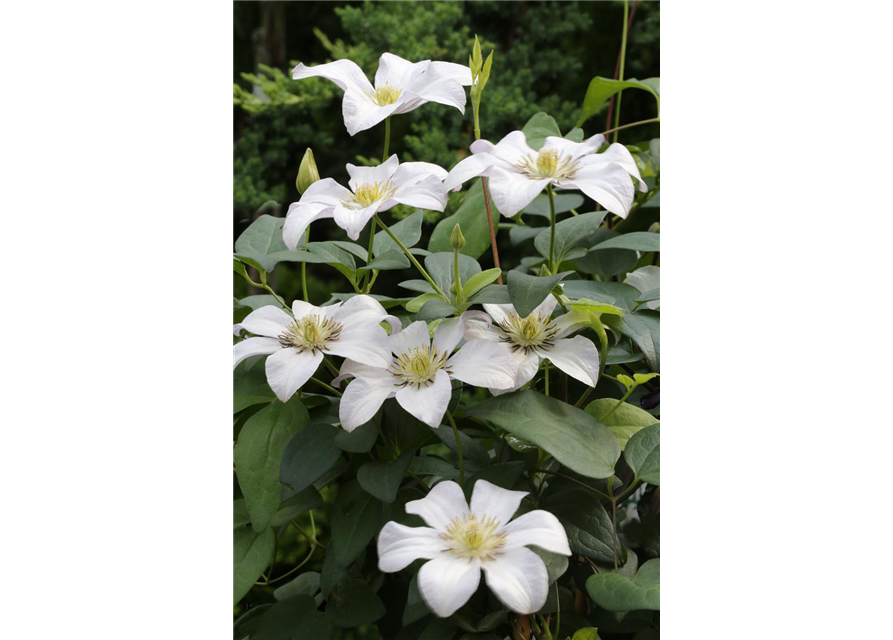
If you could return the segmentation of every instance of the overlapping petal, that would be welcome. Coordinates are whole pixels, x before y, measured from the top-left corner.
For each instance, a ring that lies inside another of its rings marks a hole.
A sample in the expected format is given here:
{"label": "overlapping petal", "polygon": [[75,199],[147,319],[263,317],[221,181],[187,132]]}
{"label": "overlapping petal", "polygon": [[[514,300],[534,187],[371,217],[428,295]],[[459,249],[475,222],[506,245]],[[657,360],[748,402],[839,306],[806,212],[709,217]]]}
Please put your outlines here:
{"label": "overlapping petal", "polygon": [[502,530],[508,534],[505,543],[508,548],[533,545],[550,552],[566,555],[572,555],[565,529],[553,514],[543,510],[534,510],[519,517],[505,525]]}
{"label": "overlapping petal", "polygon": [[440,532],[432,528],[426,527],[408,527],[390,520],[382,529],[378,536],[377,546],[379,558],[379,569],[384,572],[394,572],[402,570],[412,562],[418,559],[433,559],[442,554],[444,547]]}
{"label": "overlapping petal", "polygon": [[467,602],[477,589],[480,582],[481,572],[481,562],[476,558],[469,560],[461,559],[449,554],[442,555],[424,564],[418,572],[418,588],[423,599],[430,609],[441,617],[447,617],[451,615]]}
{"label": "overlapping petal", "polygon": [[454,518],[471,515],[462,488],[454,481],[442,481],[433,487],[424,498],[406,503],[405,508],[406,513],[418,515],[431,527],[441,531],[445,530]]}
{"label": "overlapping petal", "polygon": [[496,562],[481,563],[486,577],[486,583],[503,604],[513,611],[524,614],[534,613],[544,606],[548,593],[548,575],[545,565],[538,555],[525,547],[516,547],[505,550]]}
{"label": "overlapping petal", "polygon": [[397,402],[409,413],[432,428],[438,428],[448,407],[451,395],[450,376],[442,369],[437,371],[433,381],[426,386],[419,387],[412,385],[408,385],[399,390],[396,395]]}

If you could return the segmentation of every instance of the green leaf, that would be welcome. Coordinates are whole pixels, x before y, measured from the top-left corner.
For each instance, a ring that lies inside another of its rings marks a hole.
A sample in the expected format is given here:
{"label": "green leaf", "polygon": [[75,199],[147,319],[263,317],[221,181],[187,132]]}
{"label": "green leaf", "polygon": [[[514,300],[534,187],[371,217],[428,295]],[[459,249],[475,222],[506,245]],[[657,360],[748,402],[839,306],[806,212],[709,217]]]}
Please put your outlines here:
{"label": "green leaf", "polygon": [[412,461],[414,455],[414,451],[404,451],[397,460],[390,462],[376,460],[365,463],[357,472],[357,479],[361,487],[375,497],[387,503],[393,503],[396,498],[399,487]]}
{"label": "green leaf", "polygon": [[582,115],[575,125],[579,127],[590,117],[598,112],[611,96],[624,89],[635,88],[647,91],[653,94],[658,101],[659,109],[659,78],[652,78],[641,81],[630,79],[625,81],[617,80],[596,76],[590,83],[584,98]]}
{"label": "green leaf", "polygon": [[417,314],[417,319],[429,322],[441,318],[449,317],[458,314],[458,310],[450,303],[437,296],[437,298],[429,300],[422,305]]}
{"label": "green leaf", "polygon": [[312,242],[307,245],[308,251],[319,257],[322,261],[337,269],[351,281],[355,278],[356,272],[356,263],[354,255],[333,243],[334,242]]}
{"label": "green leaf", "polygon": [[250,524],[250,518],[244,498],[233,501],[233,517],[234,521],[233,526],[234,529]]}
{"label": "green leaf", "polygon": [[411,264],[405,254],[401,250],[397,249],[381,253],[366,265],[358,268],[356,272],[361,273],[374,270],[396,270],[408,268]]}
{"label": "green leaf", "polygon": [[540,149],[545,142],[545,138],[551,136],[560,137],[561,134],[557,124],[553,117],[543,112],[539,112],[532,117],[524,126],[522,130],[526,137],[528,145],[535,150]]}
{"label": "green leaf", "polygon": [[273,516],[270,523],[271,526],[276,527],[283,525],[295,519],[310,509],[316,509],[322,507],[323,502],[319,491],[313,487],[308,487],[297,494],[290,497],[282,502],[278,510]]}
{"label": "green leaf", "polygon": [[[611,413],[619,401],[612,398],[602,398],[589,403],[584,410],[600,421],[612,431],[619,441],[621,450],[625,449],[627,443],[633,435],[645,428],[659,422],[656,418],[646,411],[629,403],[624,402],[615,410]],[[603,417],[609,413],[608,418]]]}
{"label": "green leaf", "polygon": [[312,597],[316,595],[320,588],[320,576],[319,572],[310,571],[300,574],[297,578],[274,590],[273,594],[276,599],[281,601],[294,596],[301,595]]}
{"label": "green leaf", "polygon": [[[571,550],[595,560],[606,562],[613,562],[614,550],[613,525],[610,517],[598,498],[591,493],[582,489],[570,489],[548,496],[541,503],[539,507],[554,514],[565,528]],[[620,553],[618,548],[618,558]]]}
{"label": "green leaf", "polygon": [[466,281],[463,286],[463,298],[467,300],[484,288],[497,280],[501,274],[501,269],[493,268],[481,272],[473,276]]}
{"label": "green leaf", "polygon": [[603,572],[590,576],[586,582],[586,589],[593,601],[601,607],[609,611],[660,610],[659,562],[660,558],[647,561],[641,566],[635,577],[631,578],[614,573]]}
{"label": "green leaf", "polygon": [[[405,247],[409,248],[415,245],[420,239],[422,234],[421,229],[423,218],[423,211],[419,209],[409,216],[388,227],[393,234],[402,242]],[[373,249],[373,255],[378,256],[391,251],[396,251],[403,255],[402,251],[384,230],[376,232]]]}
{"label": "green leaf", "polygon": [[234,640],[249,640],[251,635],[255,633],[260,619],[267,611],[274,606],[271,604],[263,604],[251,608],[234,623],[233,631],[234,633]]}
{"label": "green leaf", "polygon": [[570,280],[564,283],[563,289],[565,294],[572,299],[593,299],[610,303],[618,306],[626,312],[631,312],[636,305],[640,292],[631,285],[613,282],[603,282],[583,280]]}
{"label": "green leaf", "polygon": [[316,604],[311,596],[303,595],[298,595],[276,603],[267,611],[257,626],[256,630],[251,636],[251,640],[302,640],[309,637],[317,638],[321,640],[331,637],[331,629],[327,629],[325,618],[320,612],[316,611]]}
{"label": "green leaf", "polygon": [[350,565],[362,552],[380,528],[383,504],[364,490],[357,481],[350,481],[341,487],[332,507],[331,526],[331,540],[330,545],[333,551],[335,562],[344,567]]}
{"label": "green leaf", "polygon": [[593,627],[586,627],[577,630],[571,640],[599,640],[597,628]]}
{"label": "green leaf", "polygon": [[569,140],[579,143],[583,141],[584,137],[584,131],[578,127],[574,127],[563,137]]}
{"label": "green leaf", "polygon": [[[479,442],[459,429],[459,438],[462,446],[466,472],[470,470],[489,466],[491,460],[488,453]],[[441,425],[436,429],[431,430],[450,450],[457,453],[455,435],[450,425]]]}
{"label": "green leaf", "polygon": [[488,421],[510,433],[533,443],[544,449],[564,465],[584,476],[598,479],[611,477],[620,454],[618,441],[608,429],[588,413],[554,398],[547,397],[533,391],[522,391],[496,397],[471,407],[466,411],[469,416]]}
{"label": "green leaf", "polygon": [[[453,280],[453,252],[434,253],[426,257],[424,263],[428,273],[446,295],[452,296],[451,291]],[[463,284],[475,275],[481,273],[481,267],[475,259],[467,255],[459,253],[459,276]]]}
{"label": "green leaf", "polygon": [[415,573],[410,582],[405,605],[402,617],[402,626],[406,627],[426,616],[431,613],[421,596],[417,583],[418,574]]}
{"label": "green leaf", "polygon": [[[452,252],[449,237],[455,225],[459,223],[467,244],[459,252],[474,258],[478,258],[490,249],[491,242],[482,182],[478,179],[465,195],[461,204],[454,214],[440,220],[432,233],[427,249],[432,252]],[[492,213],[495,225],[499,221],[495,220],[499,214],[492,205]]]}
{"label": "green leaf", "polygon": [[608,279],[631,270],[635,267],[638,257],[635,251],[624,249],[614,249],[608,248],[601,250],[595,248],[610,238],[619,237],[618,232],[610,229],[600,228],[587,239],[594,244],[591,249],[582,257],[575,258],[575,262],[581,271],[598,275]]}
{"label": "green leaf", "polygon": [[638,311],[637,313],[620,316],[603,316],[604,322],[624,335],[628,336],[639,348],[645,355],[647,364],[652,371],[660,372],[660,314],[652,311]]}
{"label": "green leaf", "polygon": [[592,247],[590,251],[595,251],[611,249],[624,249],[645,252],[660,252],[660,234],[648,232],[631,232],[610,238]]}
{"label": "green leaf", "polygon": [[639,296],[638,301],[643,303],[658,300],[660,299],[660,288],[655,288],[657,289],[652,289],[643,293]]}
{"label": "green leaf", "polygon": [[378,435],[378,429],[375,422],[376,418],[358,427],[351,432],[341,430],[335,437],[334,442],[341,449],[353,453],[365,453],[370,451],[376,442]]}
{"label": "green leaf", "polygon": [[439,294],[435,293],[425,293],[411,300],[406,304],[404,306],[407,311],[411,313],[417,313],[428,302],[434,300],[443,300]]}
{"label": "green leaf", "polygon": [[308,425],[309,417],[306,408],[296,399],[284,404],[277,401],[262,409],[248,419],[241,431],[234,452],[234,460],[238,481],[246,502],[254,530],[259,532],[266,528],[280,504],[281,489],[280,480],[280,462],[288,441]]}
{"label": "green leaf", "polygon": [[334,624],[340,627],[349,628],[373,622],[385,615],[386,609],[384,603],[366,582],[358,578],[347,576],[339,582],[334,591],[334,595],[328,602],[326,609],[326,617]]}
{"label": "green leaf", "polygon": [[[269,215],[260,215],[242,234],[235,242],[236,257],[241,261],[268,272],[272,271],[279,262],[301,262],[322,263],[327,261],[320,257],[302,250],[293,251],[288,249],[282,238],[282,226],[285,218],[279,218]],[[238,269],[234,264],[234,271]]]}
{"label": "green leaf", "polygon": [[489,303],[492,304],[510,304],[511,300],[506,285],[492,284],[485,287],[466,301],[469,305]]}
{"label": "green leaf", "polygon": [[535,546],[531,546],[530,549],[543,560],[547,570],[549,584],[552,584],[566,572],[569,565],[568,557],[561,554],[549,552]]}
{"label": "green leaf", "polygon": [[313,424],[290,439],[282,455],[281,472],[281,482],[295,493],[302,491],[312,484],[336,462],[341,454],[341,450],[335,443],[335,438],[341,430],[327,424]]}
{"label": "green leaf", "polygon": [[422,632],[418,637],[418,640],[450,640],[454,637],[457,630],[456,626],[448,619],[433,618],[426,626]]}
{"label": "green leaf", "polygon": [[520,317],[526,317],[535,310],[538,305],[550,294],[555,285],[573,272],[563,272],[553,276],[542,277],[532,276],[515,270],[508,272],[508,292],[513,306]]}
{"label": "green leaf", "polygon": [[[557,223],[555,227],[555,247],[556,265],[564,260],[570,250],[580,245],[599,228],[607,212],[603,211],[598,211],[568,218]],[[534,242],[535,248],[543,257],[548,259],[551,234],[551,228],[546,228],[537,235]]]}
{"label": "green leaf", "polygon": [[527,462],[521,461],[505,462],[484,467],[477,471],[468,478],[465,485],[465,490],[468,497],[470,496],[476,481],[482,479],[502,488],[507,489],[511,489],[521,476],[527,467]]}
{"label": "green leaf", "polygon": [[655,424],[641,430],[631,437],[624,453],[624,458],[636,477],[650,484],[660,485],[660,424]]}
{"label": "green leaf", "polygon": [[276,400],[276,396],[269,387],[263,366],[255,366],[248,368],[248,360],[239,364],[233,372],[233,414],[238,413],[251,406],[269,403]]}
{"label": "green leaf", "polygon": [[410,469],[415,474],[421,476],[439,476],[445,479],[458,479],[459,476],[458,471],[452,464],[434,456],[421,456],[413,459]]}
{"label": "green leaf", "polygon": [[[575,193],[570,194],[554,194],[554,200],[556,215],[578,209],[584,202],[584,196]],[[551,216],[550,206],[548,197],[546,194],[537,196],[523,212],[525,214],[537,215],[548,218]]]}
{"label": "green leaf", "polygon": [[233,568],[234,605],[238,603],[249,591],[271,561],[274,547],[274,534],[272,528],[267,528],[257,534],[250,526],[234,530],[233,537],[234,544],[233,551],[234,555]]}

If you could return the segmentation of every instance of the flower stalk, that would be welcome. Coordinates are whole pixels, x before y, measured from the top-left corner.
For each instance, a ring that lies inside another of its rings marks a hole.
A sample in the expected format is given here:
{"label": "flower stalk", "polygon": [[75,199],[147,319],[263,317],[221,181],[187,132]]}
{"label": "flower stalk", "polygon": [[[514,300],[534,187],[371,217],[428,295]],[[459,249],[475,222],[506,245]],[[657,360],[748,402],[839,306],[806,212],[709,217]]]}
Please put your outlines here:
{"label": "flower stalk", "polygon": [[419,272],[438,294],[446,300],[450,300],[443,292],[427,272],[411,253],[409,250],[391,230],[388,226],[384,224],[376,213],[373,217],[373,223],[377,223],[400,248]]}

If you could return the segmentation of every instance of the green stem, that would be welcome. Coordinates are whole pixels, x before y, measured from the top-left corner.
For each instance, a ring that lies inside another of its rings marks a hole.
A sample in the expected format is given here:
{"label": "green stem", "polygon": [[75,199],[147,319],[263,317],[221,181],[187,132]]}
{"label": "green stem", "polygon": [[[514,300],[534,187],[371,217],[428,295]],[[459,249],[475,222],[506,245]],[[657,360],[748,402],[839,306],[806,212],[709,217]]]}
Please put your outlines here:
{"label": "green stem", "polygon": [[[279,297],[271,287],[267,285],[266,280],[266,272],[260,271],[261,282],[260,286],[271,294],[284,309],[290,310],[290,308],[281,297]],[[249,283],[251,282],[249,279]]]}
{"label": "green stem", "polygon": [[604,421],[618,409],[625,401],[631,394],[637,385],[635,385],[629,389],[618,402],[608,413],[601,417],[600,421]]}
{"label": "green stem", "polygon": [[626,124],[615,128],[613,127],[602,132],[603,135],[609,133],[637,126],[654,123],[660,123],[660,117],[657,117],[649,119]]}
{"label": "green stem", "polygon": [[547,186],[547,190],[550,206],[550,235],[549,258],[549,266],[550,272],[554,275],[557,271],[557,266],[553,265],[554,259],[555,230],[556,222],[556,215],[554,201],[553,191],[551,183]]}
{"label": "green stem", "polygon": [[464,465],[461,441],[457,425],[448,409],[445,414],[450,422],[454,435],[456,441],[459,464],[459,471],[460,485],[464,490]]}
{"label": "green stem", "polygon": [[545,386],[545,395],[548,396],[550,395],[549,390],[549,361],[544,361]]}
{"label": "green stem", "polygon": [[[306,262],[302,262],[301,272],[302,280],[302,285],[303,297],[304,301],[309,303],[309,297],[307,285],[307,279]],[[310,229],[308,225],[305,236],[305,244],[309,244],[309,233]]]}
{"label": "green stem", "polygon": [[[629,0],[624,0],[624,11],[620,65],[618,80],[623,81],[625,69],[625,57],[627,42],[629,22]],[[614,127],[613,142],[617,143],[618,137],[618,130],[621,103],[622,91],[616,94],[616,100],[614,116]]]}
{"label": "green stem", "polygon": [[443,293],[443,292],[436,283],[422,266],[411,253],[408,249],[380,218],[375,214],[373,219],[388,235],[398,246],[404,253],[425,279],[432,287],[436,293],[448,301],[451,299]]}
{"label": "green stem", "polygon": [[389,146],[390,140],[390,134],[391,130],[390,125],[390,117],[385,119],[385,137],[384,148],[382,158],[382,163],[386,161],[388,157]]}
{"label": "green stem", "polygon": [[456,298],[457,304],[461,304],[463,300],[462,297],[462,285],[459,274],[459,250],[454,248],[454,258],[453,262],[454,270],[454,286],[456,290]]}
{"label": "green stem", "polygon": [[[374,217],[370,226],[370,233],[367,257],[366,261],[367,265],[373,261],[374,242],[377,222]],[[365,283],[361,288],[368,293],[368,291],[371,287],[373,279],[372,269],[366,273],[365,279]]]}
{"label": "green stem", "polygon": [[309,380],[315,383],[333,393],[339,397],[343,394],[337,390],[324,382],[313,377]]}
{"label": "green stem", "polygon": [[561,473],[543,469],[537,469],[535,473],[543,473],[557,476],[567,480],[573,482],[605,499],[610,500],[611,497],[572,477]]}

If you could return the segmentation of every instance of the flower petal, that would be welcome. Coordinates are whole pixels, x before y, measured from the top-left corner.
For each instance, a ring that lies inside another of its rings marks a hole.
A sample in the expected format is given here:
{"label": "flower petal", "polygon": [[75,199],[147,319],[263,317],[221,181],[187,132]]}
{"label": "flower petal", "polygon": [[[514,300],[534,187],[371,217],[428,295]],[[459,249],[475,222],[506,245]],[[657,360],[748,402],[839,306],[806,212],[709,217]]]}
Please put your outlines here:
{"label": "flower petal", "polygon": [[340,302],[325,308],[320,308],[302,300],[294,300],[292,306],[292,312],[296,321],[308,315],[316,314],[317,315],[326,315],[326,310],[335,310],[340,306]]}
{"label": "flower petal", "polygon": [[303,204],[299,202],[290,204],[282,230],[284,244],[291,250],[295,250],[302,240],[308,226],[314,221],[333,217],[333,207],[329,205],[317,204]]}
{"label": "flower petal", "polygon": [[467,343],[455,354],[448,360],[447,365],[453,378],[474,386],[498,389],[503,388],[507,389],[514,386],[517,372],[517,363],[508,349],[501,345],[487,340],[474,340]]}
{"label": "flower petal", "polygon": [[480,151],[487,152],[501,160],[508,165],[515,165],[529,157],[536,158],[538,153],[527,144],[526,135],[521,131],[513,131],[505,136],[495,145],[488,147],[478,141],[472,145],[472,152],[479,153],[476,149],[480,149]]}
{"label": "flower petal", "polygon": [[450,318],[444,320],[436,327],[432,343],[441,353],[451,353],[464,337],[466,318],[464,313],[460,317]]}
{"label": "flower petal", "polygon": [[439,531],[428,527],[409,527],[390,520],[384,526],[379,534],[377,545],[379,560],[378,566],[381,571],[388,573],[400,571],[417,559],[432,559],[441,555],[445,547]]}
{"label": "flower petal", "polygon": [[454,190],[459,188],[464,182],[475,177],[488,175],[491,168],[499,164],[495,157],[487,153],[479,153],[479,154],[468,156],[453,167],[444,181],[444,185],[447,190]]}
{"label": "flower petal", "polygon": [[603,153],[586,156],[583,161],[583,166],[598,165],[603,165],[609,163],[614,163],[619,165],[629,174],[639,182],[639,190],[642,192],[648,192],[647,186],[642,179],[637,164],[629,151],[623,144],[615,143],[609,146]]}
{"label": "flower petal", "polygon": [[368,79],[358,65],[349,59],[343,59],[328,63],[308,67],[301,63],[291,71],[293,79],[302,79],[316,76],[325,78],[333,82],[343,90],[352,90],[362,92],[370,92],[374,90]]}
{"label": "flower petal", "polygon": [[432,428],[438,428],[448,407],[451,395],[450,376],[442,369],[437,371],[434,381],[425,387],[418,388],[411,385],[405,386],[396,393],[396,401],[409,413]]}
{"label": "flower petal", "polygon": [[587,338],[579,335],[569,339],[560,339],[556,340],[551,350],[541,354],[563,372],[591,387],[595,387],[598,379],[599,363],[599,353],[593,342]]}
{"label": "flower petal", "polygon": [[393,360],[390,349],[389,337],[382,327],[375,323],[368,323],[364,325],[344,326],[338,339],[326,343],[327,351],[334,355],[350,359],[360,363],[374,367],[386,368],[390,366]]}
{"label": "flower petal", "polygon": [[422,162],[407,162],[399,165],[398,169],[394,173],[392,177],[395,184],[417,184],[425,179],[428,175],[433,175],[442,181],[447,177],[448,172],[438,165],[432,163]]}
{"label": "flower petal", "polygon": [[396,190],[380,207],[380,211],[387,210],[399,203],[423,209],[435,211],[443,211],[448,201],[448,193],[440,179],[434,175],[430,175],[416,184],[412,184],[397,186]]}
{"label": "flower petal", "polygon": [[566,531],[559,521],[553,514],[543,510],[534,510],[523,515],[505,525],[501,530],[507,533],[506,548],[521,547],[528,545],[533,545],[550,552],[566,555],[571,555]]}
{"label": "flower petal", "polygon": [[439,617],[449,617],[471,598],[480,584],[481,564],[477,558],[463,559],[447,553],[425,563],[418,572],[418,586],[420,594],[429,608]]}
{"label": "flower petal", "polygon": [[554,310],[557,305],[557,300],[554,295],[549,294],[534,310],[532,313],[539,314],[542,316],[551,317]]}
{"label": "flower petal", "polygon": [[515,312],[513,305],[509,304],[493,304],[485,303],[483,306],[485,310],[491,317],[494,324],[500,324],[504,322],[508,319],[509,315]]}
{"label": "flower petal", "polygon": [[546,137],[542,150],[546,150],[551,149],[560,151],[562,155],[566,156],[572,160],[576,160],[588,155],[597,153],[598,149],[605,143],[605,136],[601,134],[597,134],[579,143],[574,142],[565,138],[556,137],[552,136]]}
{"label": "flower petal", "polygon": [[550,182],[550,179],[532,179],[516,171],[511,171],[495,166],[488,171],[490,178],[488,184],[493,201],[499,211],[506,217],[512,217],[528,206],[542,191]]}
{"label": "flower petal", "polygon": [[508,523],[517,510],[523,498],[529,494],[525,491],[512,491],[501,488],[483,479],[479,479],[475,483],[472,494],[470,506],[471,512],[475,514],[480,518],[485,515],[496,519],[500,524],[504,525]]}
{"label": "flower petal", "polygon": [[496,396],[511,392],[521,388],[525,384],[535,376],[539,369],[540,357],[535,351],[525,355],[521,350],[513,353],[517,363],[518,367],[513,387],[506,389],[489,389],[492,394]]}
{"label": "flower petal", "polygon": [[431,342],[429,331],[427,325],[424,321],[416,321],[411,324],[399,332],[390,336],[389,340],[392,352],[398,356],[414,348],[430,346]]}
{"label": "flower petal", "polygon": [[518,548],[507,549],[493,560],[481,564],[486,577],[486,583],[503,604],[516,613],[529,614],[536,612],[544,606],[548,593],[548,575],[545,565],[538,555],[523,546]]}
{"label": "flower petal", "polygon": [[255,355],[270,354],[274,353],[282,348],[278,341],[274,338],[262,337],[255,337],[244,340],[233,345],[233,369],[242,361],[247,358]]}
{"label": "flower petal", "polygon": [[342,426],[346,431],[350,432],[372,419],[383,403],[396,390],[392,377],[385,378],[357,377],[347,387],[340,400],[339,407],[339,417]]}
{"label": "flower petal", "polygon": [[[630,273],[626,277],[626,283],[630,284],[643,293],[659,288],[660,284],[660,270],[659,266],[650,265],[640,268]],[[656,309],[660,307],[660,300],[654,300],[646,303],[646,306],[650,309]]]}
{"label": "flower petal", "polygon": [[292,318],[284,311],[276,306],[268,305],[257,309],[251,312],[241,323],[242,327],[249,332],[256,335],[275,338],[282,334],[286,326],[292,322]]}
{"label": "flower petal", "polygon": [[369,295],[361,294],[353,296],[344,302],[333,315],[334,320],[341,323],[344,327],[371,324],[377,325],[389,316],[381,303]]}
{"label": "flower petal", "polygon": [[348,185],[355,192],[358,186],[364,184],[372,184],[376,183],[385,184],[390,180],[397,170],[399,166],[399,161],[397,155],[393,154],[386,161],[379,165],[371,167],[357,166],[350,163],[346,164],[346,169],[350,177]]}
{"label": "flower petal", "polygon": [[348,237],[352,240],[357,240],[360,234],[370,219],[374,216],[377,211],[381,201],[378,201],[365,208],[359,209],[349,209],[340,205],[334,208],[333,214],[336,224],[347,232]]}
{"label": "flower petal", "polygon": [[412,86],[412,91],[427,102],[433,102],[457,108],[464,114],[466,102],[466,94],[462,85],[451,79],[440,75],[435,71],[430,70],[425,74],[428,76],[426,84],[419,86]]}
{"label": "flower petal", "polygon": [[440,77],[449,79],[465,86],[470,86],[472,83],[471,69],[467,66],[455,63],[436,61],[432,61],[429,68],[437,73]]}
{"label": "flower petal", "polygon": [[323,358],[323,352],[306,350],[299,352],[292,347],[280,350],[267,358],[266,363],[266,376],[269,385],[281,402],[287,402],[294,394],[315,372]]}
{"label": "flower petal", "polygon": [[375,75],[375,84],[376,88],[388,85],[399,88],[404,87],[410,76],[414,67],[417,65],[389,52],[385,52],[380,56],[378,68]]}
{"label": "flower petal", "polygon": [[407,502],[405,506],[406,513],[418,515],[431,527],[441,532],[445,531],[447,527],[454,518],[471,515],[462,488],[454,481],[441,481],[433,487],[425,497],[421,499]]}
{"label": "flower petal", "polygon": [[613,213],[625,219],[628,214],[635,195],[632,179],[626,170],[618,164],[613,163],[595,164],[584,166],[576,172],[572,180],[560,180],[556,185],[562,189],[578,189]]}
{"label": "flower petal", "polygon": [[400,102],[382,106],[377,105],[367,94],[352,89],[345,92],[342,104],[342,112],[346,129],[351,137],[359,132],[373,127],[381,122],[394,113],[401,106]]}

